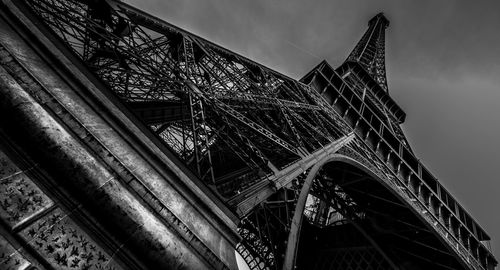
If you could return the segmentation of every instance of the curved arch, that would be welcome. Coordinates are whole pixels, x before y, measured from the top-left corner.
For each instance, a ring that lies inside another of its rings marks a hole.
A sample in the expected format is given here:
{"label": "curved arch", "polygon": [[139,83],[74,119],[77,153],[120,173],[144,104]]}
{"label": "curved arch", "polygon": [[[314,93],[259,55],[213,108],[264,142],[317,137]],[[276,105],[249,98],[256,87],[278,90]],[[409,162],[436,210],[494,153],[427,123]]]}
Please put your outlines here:
{"label": "curved arch", "polygon": [[[425,265],[437,265],[442,269],[463,269],[467,268],[454,251],[434,227],[425,220],[407,199],[394,189],[385,179],[378,175],[367,166],[356,159],[339,153],[332,153],[320,160],[310,170],[301,189],[290,225],[290,229],[287,240],[282,269],[294,269],[302,253],[299,242],[304,232],[303,223],[304,212],[308,195],[315,192],[316,180],[323,167],[328,176],[330,172],[343,178],[339,173],[343,170],[348,173],[352,169],[364,175],[361,180],[362,184],[358,181],[348,183],[350,192],[356,192],[356,198],[371,205],[368,209],[370,216],[370,227],[358,226],[355,221],[351,223],[373,248],[377,249],[384,259],[395,269],[399,269],[394,262],[402,266],[412,265],[418,269],[425,269]],[[412,251],[423,251],[428,255],[438,252],[440,255],[432,260]],[[393,216],[386,211],[386,205],[398,207],[394,209],[403,215]],[[402,248],[409,244],[413,249]],[[343,215],[346,220],[351,220],[348,216]],[[373,236],[372,228],[377,231]],[[339,184],[343,191],[343,184]],[[377,189],[365,189],[375,187]],[[325,190],[325,186],[320,190]],[[367,233],[366,229],[372,233]]]}
{"label": "curved arch", "polygon": [[[312,184],[319,172],[325,165],[335,163],[341,163],[349,165],[365,173],[367,177],[374,180],[392,194],[399,198],[400,196],[390,185],[368,167],[359,161],[351,157],[342,154],[332,153],[325,157],[312,167],[307,176],[301,189],[293,217],[291,221],[283,265],[283,269],[294,269],[296,263],[299,246],[299,241],[303,218],[303,214],[308,196],[311,191]],[[373,239],[367,234],[360,227],[353,223],[353,224],[360,233],[364,235],[367,240],[377,249],[390,265],[396,269],[398,268],[389,256],[387,256]],[[401,203],[408,208],[411,212],[415,211],[407,201],[403,199]]]}
{"label": "curved arch", "polygon": [[343,162],[359,168],[372,177],[376,179],[379,178],[364,165],[358,161],[350,157],[336,153],[332,153],[313,166],[307,176],[302,187],[295,209],[291,223],[283,265],[283,269],[294,269],[298,247],[298,243],[305,205],[313,181],[322,167],[328,163],[337,162]]}

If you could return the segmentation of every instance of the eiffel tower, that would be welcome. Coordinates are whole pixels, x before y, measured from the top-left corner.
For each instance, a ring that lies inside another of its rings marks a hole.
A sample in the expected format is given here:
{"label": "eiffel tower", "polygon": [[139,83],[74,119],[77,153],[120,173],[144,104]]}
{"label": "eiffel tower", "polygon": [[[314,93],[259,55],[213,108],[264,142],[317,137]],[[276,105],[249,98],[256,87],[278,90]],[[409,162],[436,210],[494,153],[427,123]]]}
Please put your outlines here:
{"label": "eiffel tower", "polygon": [[0,0],[0,269],[238,269],[236,251],[250,269],[459,269],[494,270],[497,263],[488,246],[489,236],[416,157],[400,127],[406,115],[389,93],[385,69],[385,32],[390,23],[381,12],[369,21],[367,30],[344,63],[335,69],[325,60],[298,81],[117,0]]}

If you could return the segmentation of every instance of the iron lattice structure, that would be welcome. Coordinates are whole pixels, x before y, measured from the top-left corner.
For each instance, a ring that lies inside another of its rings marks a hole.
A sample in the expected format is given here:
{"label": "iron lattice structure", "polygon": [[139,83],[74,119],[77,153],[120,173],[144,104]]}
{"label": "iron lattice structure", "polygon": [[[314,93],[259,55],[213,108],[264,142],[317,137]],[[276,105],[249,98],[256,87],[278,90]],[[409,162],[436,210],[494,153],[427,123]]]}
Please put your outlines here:
{"label": "iron lattice structure", "polygon": [[388,91],[385,64],[385,29],[389,26],[389,22],[382,13],[380,13],[370,20],[368,24],[369,28],[362,37],[359,43],[355,47],[348,57],[346,61],[351,61],[360,64],[381,87],[386,91]]}
{"label": "iron lattice structure", "polygon": [[405,120],[405,113],[388,94],[384,58],[385,30],[389,23],[381,13],[370,20],[368,29],[345,63],[335,70],[327,62],[322,62],[301,80],[297,81],[149,15],[122,2],[110,0],[26,0],[22,3],[66,45],[114,94],[150,128],[188,168],[241,218],[239,230],[242,240],[237,249],[252,269],[289,269],[294,266],[300,267],[361,269],[493,269],[497,262],[483,243],[490,238],[416,158],[410,148],[399,125]]}

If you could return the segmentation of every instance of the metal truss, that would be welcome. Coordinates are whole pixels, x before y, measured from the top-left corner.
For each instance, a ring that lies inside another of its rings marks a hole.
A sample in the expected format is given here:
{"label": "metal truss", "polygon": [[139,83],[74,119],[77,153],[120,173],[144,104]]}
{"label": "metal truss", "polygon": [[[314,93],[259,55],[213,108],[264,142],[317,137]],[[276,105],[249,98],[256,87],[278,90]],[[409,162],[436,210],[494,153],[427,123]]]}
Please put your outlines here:
{"label": "metal truss", "polygon": [[[376,93],[365,79],[347,70],[340,77],[332,68],[329,77],[317,71],[313,76],[322,76],[322,80],[311,80],[311,85],[294,80],[138,10],[118,0],[21,0],[53,34],[52,38],[69,47],[82,63],[134,112],[194,174],[239,214],[242,219],[238,230],[243,239],[236,249],[252,269],[281,269],[296,203],[308,171],[319,156],[349,144],[347,137],[356,135],[356,142],[342,149],[349,155],[363,161],[374,173],[387,179],[405,175],[407,188],[412,191],[411,195],[435,208],[435,219],[448,219],[445,233],[455,229],[452,235],[464,243],[465,255],[484,260],[479,267],[491,265],[491,257],[479,241],[473,242],[462,235],[473,235],[454,216],[438,198],[447,196],[436,183],[440,193],[436,195],[421,182],[424,177],[431,178],[419,162],[413,162],[413,155],[399,125],[406,115],[387,94],[384,55],[385,29],[389,23],[381,13],[370,21],[368,30],[346,60],[360,65],[383,94]],[[372,213],[355,194],[364,192],[364,196],[378,202],[385,201],[365,191],[353,191],[347,184],[340,186],[329,178],[328,174],[320,172],[311,186],[311,196],[315,198],[306,208],[305,216],[313,226],[326,227],[348,223],[363,224]],[[371,249],[338,251],[334,266],[346,269],[365,269],[360,262],[366,262],[377,269],[395,268],[389,257],[370,239]],[[398,237],[408,237],[402,229]],[[400,202],[387,200],[395,206]],[[392,187],[397,192],[402,187]],[[365,228],[359,225],[360,232]]]}
{"label": "metal truss", "polygon": [[385,28],[389,26],[389,21],[380,13],[369,21],[369,28],[349,56],[348,55],[347,61],[359,62],[365,69],[384,90],[388,93],[385,64]]}
{"label": "metal truss", "polygon": [[418,201],[417,211],[419,216],[426,219],[440,237],[449,243],[448,247],[456,253],[456,257],[472,269],[486,269],[497,264],[486,245],[489,238],[480,227],[463,209],[437,180],[420,162],[414,155],[399,126],[404,119],[404,114],[393,101],[358,63],[346,62],[336,70],[324,62],[306,76],[303,80],[319,88],[323,95],[350,126],[354,128],[359,139],[355,140],[352,149],[346,148],[341,149],[341,153],[352,157],[368,166],[372,172],[376,172],[382,179],[392,179],[391,188],[402,196],[405,200],[411,204]]}
{"label": "metal truss", "polygon": [[[354,258],[351,250],[343,251],[347,253],[340,255],[335,252],[335,257],[332,263],[345,266],[341,269],[358,269],[358,266],[365,265],[366,269],[399,269],[396,265],[382,249],[379,245],[365,229],[363,224],[367,217],[366,211],[369,205],[362,205],[350,196],[339,183],[328,175],[320,172],[313,182],[310,193],[321,201],[317,205],[315,218],[312,222],[324,226],[330,226],[334,223],[342,223],[347,222],[353,225],[368,241],[375,252],[364,254],[364,252],[359,253],[361,261],[357,260],[351,260]],[[330,215],[332,211],[341,217],[338,221],[332,222]],[[321,216],[326,217],[321,219]]]}
{"label": "metal truss", "polygon": [[[363,206],[358,204],[340,185],[324,171],[320,171],[313,183],[309,197],[309,203],[306,207],[305,216],[310,224],[319,227],[334,227],[336,226],[345,227],[353,224],[356,230],[344,231],[340,234],[335,234],[327,241],[341,245],[344,243],[353,243],[353,246],[340,246],[323,249],[317,251],[311,264],[313,269],[379,269],[395,269],[393,264],[364,230],[363,227],[367,218],[365,214],[367,210]],[[346,183],[343,179],[343,186],[346,187],[352,183],[363,181],[364,177],[360,175],[358,179],[352,179]],[[361,235],[358,231],[362,231]]]}
{"label": "metal truss", "polygon": [[243,257],[251,269],[281,269],[286,248],[286,242],[290,228],[292,218],[303,181],[307,173],[303,173],[293,181],[289,187],[281,189],[261,204],[253,209],[252,213],[243,219],[238,229],[243,240],[237,248],[238,251]]}
{"label": "metal truss", "polygon": [[247,59],[166,23],[152,18],[119,1],[81,0],[26,0],[27,4],[62,41],[71,47],[75,54],[158,135],[199,178],[216,189],[221,196],[230,197],[288,165],[334,141],[344,134],[332,118],[333,111],[312,88],[266,68]]}
{"label": "metal truss", "polygon": [[409,148],[410,146],[405,137],[401,128],[399,124],[400,122],[392,113],[387,110],[385,105],[381,103],[378,97],[377,98],[373,92],[374,91],[370,91],[369,86],[364,83],[355,72],[350,72],[343,77],[347,85],[361,96],[363,101],[363,106],[362,110],[368,108],[377,115],[378,118],[384,121],[384,123],[397,137],[401,141],[405,147]]}

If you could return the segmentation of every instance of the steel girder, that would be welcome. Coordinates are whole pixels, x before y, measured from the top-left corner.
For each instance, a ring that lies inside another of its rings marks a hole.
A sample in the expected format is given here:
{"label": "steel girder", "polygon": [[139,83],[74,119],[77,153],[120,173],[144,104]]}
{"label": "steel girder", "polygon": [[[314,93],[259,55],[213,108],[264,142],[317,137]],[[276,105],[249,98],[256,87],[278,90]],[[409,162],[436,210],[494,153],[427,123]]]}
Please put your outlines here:
{"label": "steel girder", "polygon": [[[333,112],[329,106],[325,106],[317,92],[308,86],[291,79],[166,23],[154,20],[126,4],[112,1],[49,0],[36,1],[26,0],[27,4],[88,67],[115,93],[138,114],[193,171],[206,183],[215,187],[222,196],[232,196],[254,183],[263,180],[272,173],[346,134],[330,116]],[[227,175],[233,175],[229,183]],[[235,176],[236,171],[245,173]]]}
{"label": "steel girder", "polygon": [[[246,211],[239,230],[243,240],[237,249],[253,269],[280,269],[287,252],[287,242],[303,181],[311,165],[305,167],[289,179],[285,177],[289,168],[301,167],[308,159],[356,129],[356,143],[344,149],[346,155],[358,156],[371,170],[383,172],[383,177],[393,179],[390,169],[396,154],[381,148],[381,139],[372,149],[363,144],[372,137],[362,129],[366,114],[380,122],[378,131],[389,130],[400,144],[407,144],[398,124],[404,119],[404,112],[387,110],[387,105],[354,75],[345,79],[341,89],[329,86],[308,85],[289,78],[243,57],[141,12],[119,1],[108,0],[25,0],[25,4],[56,34],[57,38],[71,48],[84,64],[136,113],[204,183],[210,186],[229,203],[243,201],[248,194],[261,194],[259,203],[252,206],[250,213]],[[324,180],[328,176],[319,173],[310,193],[321,200],[306,209],[306,218],[317,227],[327,227],[345,222],[362,223],[369,210],[372,215],[375,209],[361,207],[355,197],[356,192]],[[369,29],[347,60],[358,62],[380,87],[387,92],[384,57],[385,28],[389,22],[379,14],[369,23]],[[340,110],[335,107],[341,95],[330,101],[324,94],[328,87],[351,97]],[[394,265],[375,240],[370,240],[371,248],[377,249],[380,256],[371,256],[383,264]],[[276,188],[270,192],[260,192],[259,187],[270,186]],[[352,187],[369,178],[365,177],[350,181]],[[368,194],[362,195],[380,203],[380,197]],[[417,196],[429,198],[419,187]],[[398,235],[402,240],[409,237],[402,230]],[[352,103],[358,96],[364,96],[359,104]],[[328,223],[330,213],[334,213],[334,223]],[[356,113],[360,113],[360,118],[353,120]],[[391,200],[395,206],[402,202]],[[328,81],[336,76],[333,71]],[[473,258],[490,258],[478,255]],[[369,239],[371,233],[363,233]]]}

